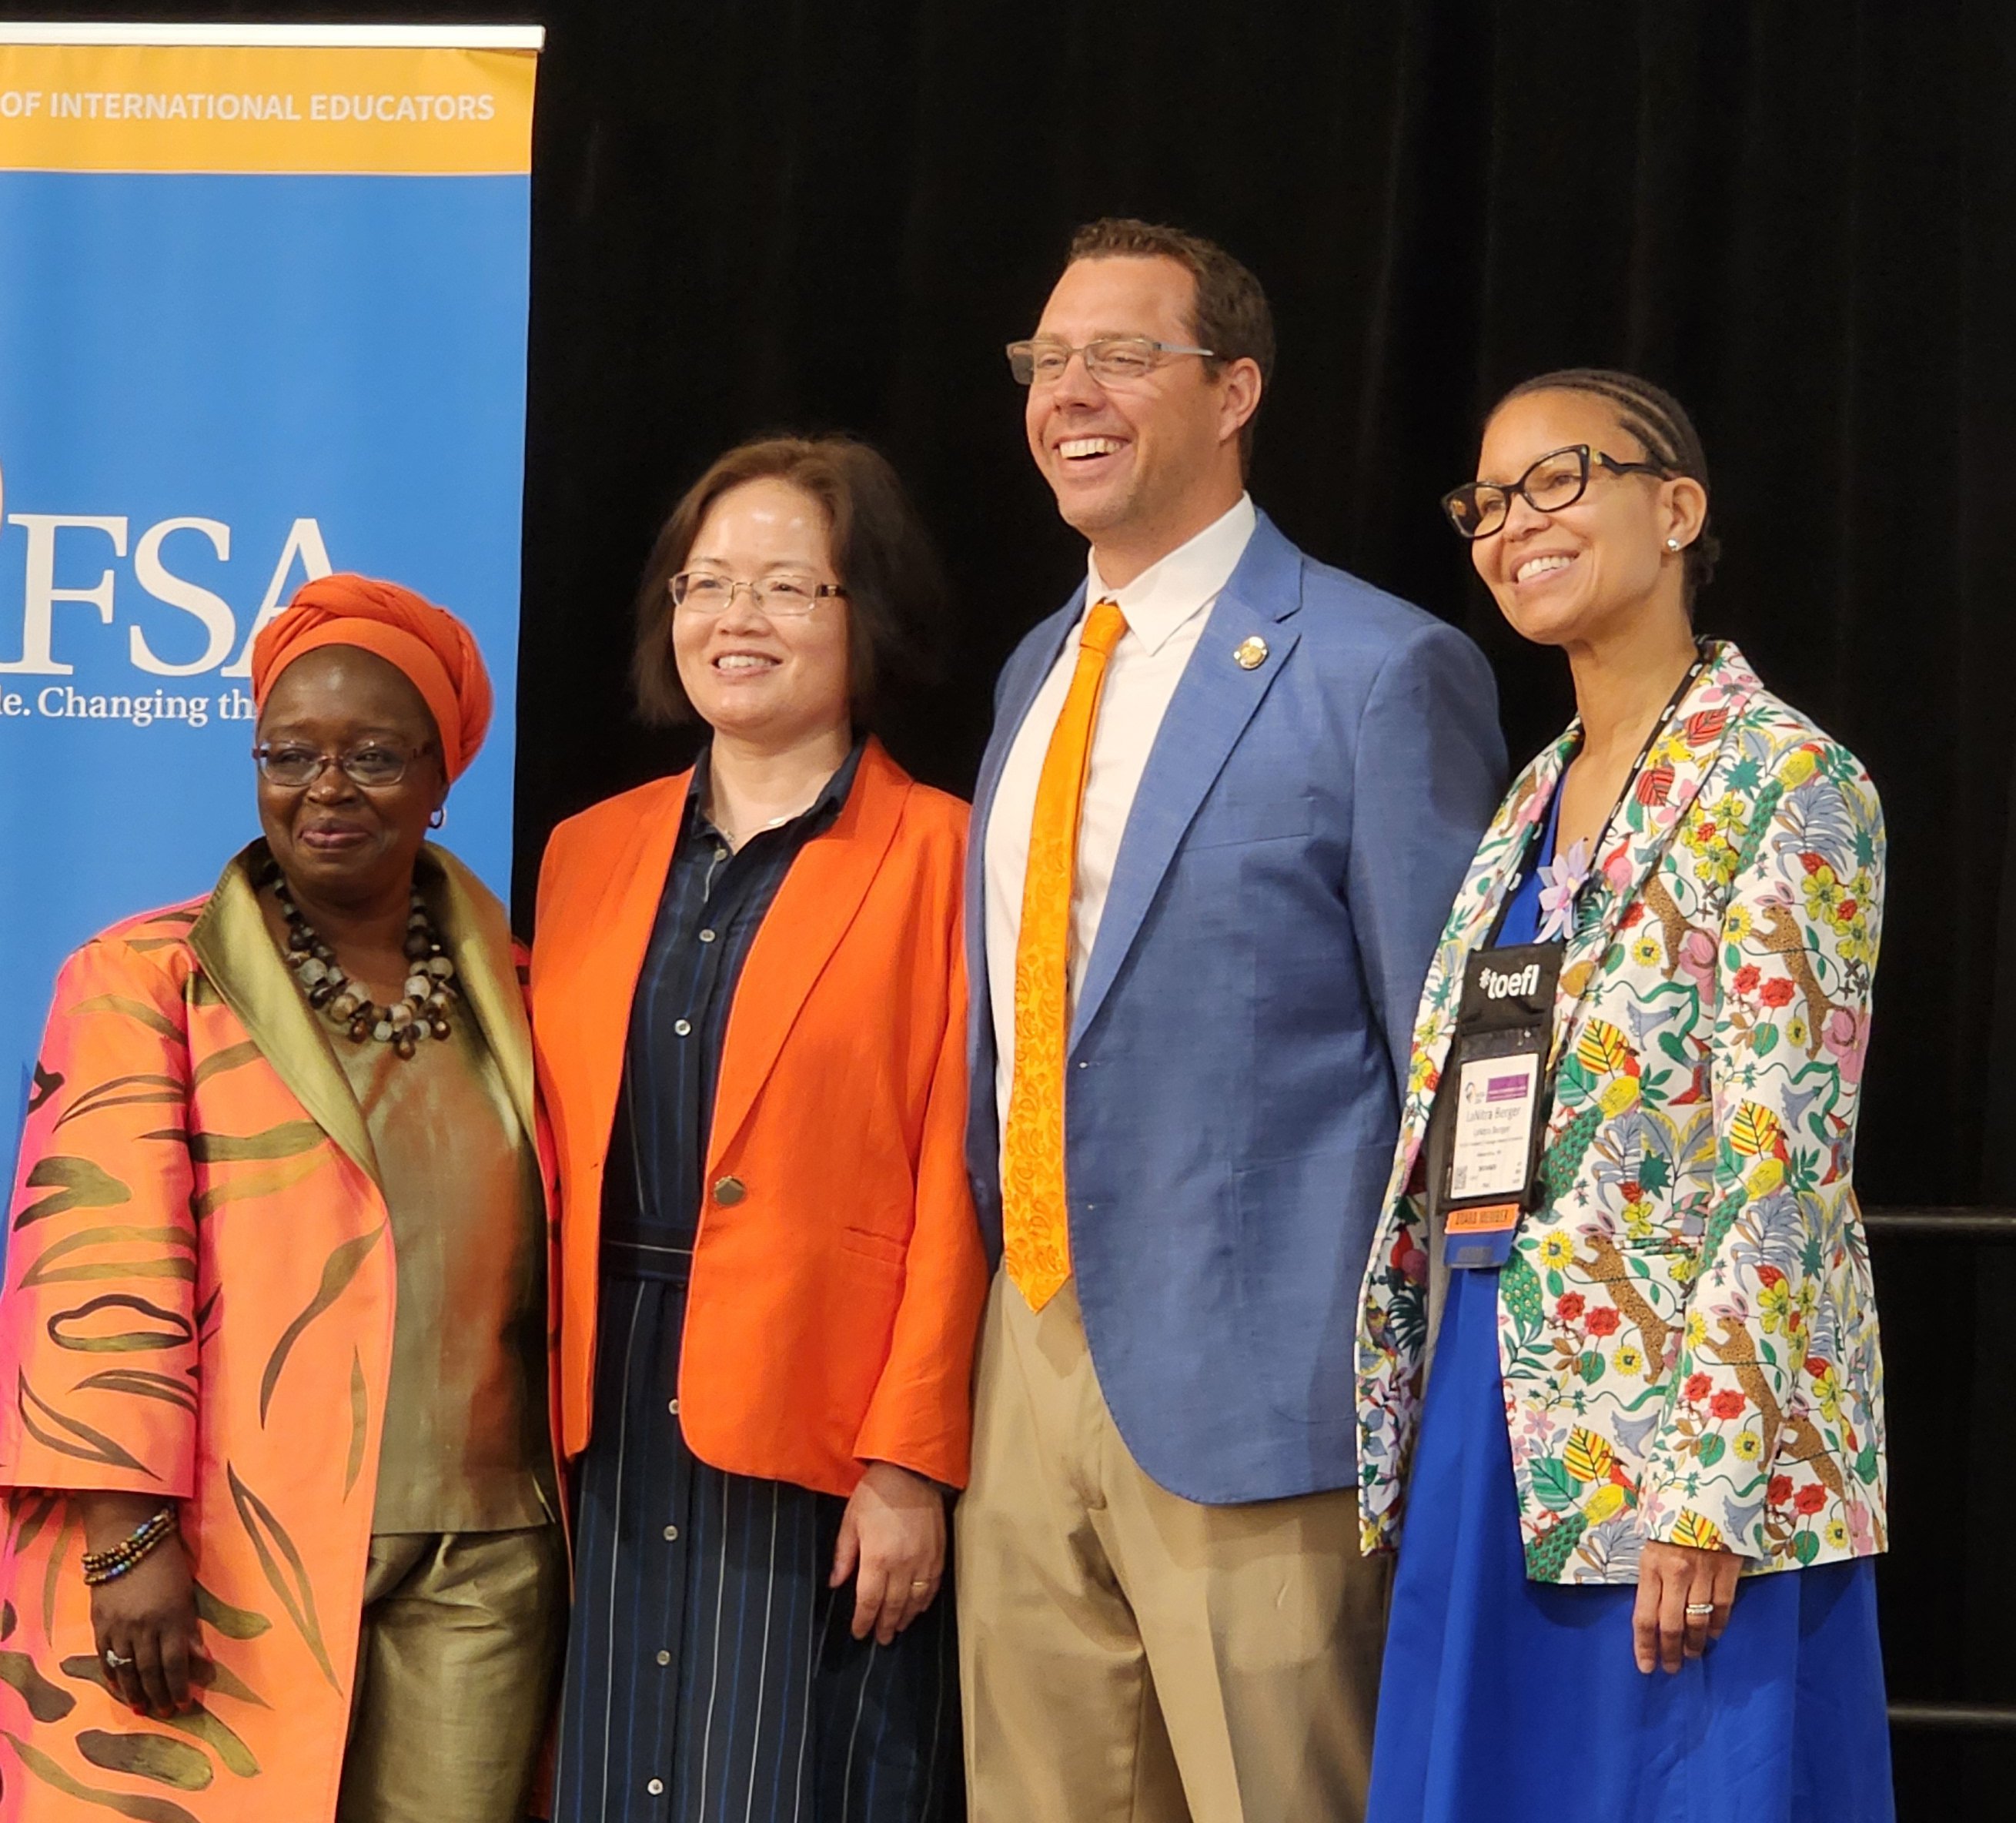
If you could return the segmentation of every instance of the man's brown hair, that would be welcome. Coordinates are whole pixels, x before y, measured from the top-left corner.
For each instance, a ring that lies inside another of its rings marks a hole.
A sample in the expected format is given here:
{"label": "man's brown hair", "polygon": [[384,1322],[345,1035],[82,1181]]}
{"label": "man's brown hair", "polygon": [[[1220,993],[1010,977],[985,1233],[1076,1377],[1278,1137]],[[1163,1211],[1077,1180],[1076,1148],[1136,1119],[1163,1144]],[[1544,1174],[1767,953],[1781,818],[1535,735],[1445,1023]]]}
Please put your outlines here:
{"label": "man's brown hair", "polygon": [[934,675],[946,618],[948,593],[936,551],[894,467],[873,447],[851,438],[778,436],[745,442],[719,457],[681,498],[657,535],[636,600],[632,680],[639,713],[648,724],[676,726],[697,717],[679,675],[671,638],[670,582],[683,567],[707,515],[724,495],[750,481],[774,478],[799,488],[819,503],[826,514],[830,559],[847,594],[850,709],[856,727],[873,728],[895,691],[927,683]]}
{"label": "man's brown hair", "polygon": [[[1104,218],[1080,227],[1069,247],[1069,261],[1107,258],[1163,258],[1174,261],[1190,273],[1194,286],[1192,332],[1197,344],[1214,351],[1204,366],[1214,378],[1227,362],[1251,358],[1260,369],[1263,397],[1273,370],[1276,344],[1270,309],[1262,284],[1250,270],[1215,242],[1175,227],[1129,218]],[[1242,470],[1250,467],[1258,406],[1240,432]]]}

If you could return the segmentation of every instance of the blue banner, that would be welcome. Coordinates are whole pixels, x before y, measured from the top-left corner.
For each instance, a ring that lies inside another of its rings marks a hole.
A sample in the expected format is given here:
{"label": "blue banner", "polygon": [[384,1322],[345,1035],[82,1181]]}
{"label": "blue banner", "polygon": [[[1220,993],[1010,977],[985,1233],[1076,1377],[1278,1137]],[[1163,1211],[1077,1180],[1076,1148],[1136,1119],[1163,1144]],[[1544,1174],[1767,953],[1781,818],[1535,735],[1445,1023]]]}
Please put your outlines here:
{"label": "blue banner", "polygon": [[531,56],[445,50],[0,46],[0,1149],[11,1175],[21,1105],[54,975],[66,953],[115,919],[202,893],[257,828],[248,653],[251,636],[308,577],[347,569],[398,579],[464,617],[480,638],[500,705],[488,747],[452,794],[443,838],[502,894],[509,892],[527,328]]}

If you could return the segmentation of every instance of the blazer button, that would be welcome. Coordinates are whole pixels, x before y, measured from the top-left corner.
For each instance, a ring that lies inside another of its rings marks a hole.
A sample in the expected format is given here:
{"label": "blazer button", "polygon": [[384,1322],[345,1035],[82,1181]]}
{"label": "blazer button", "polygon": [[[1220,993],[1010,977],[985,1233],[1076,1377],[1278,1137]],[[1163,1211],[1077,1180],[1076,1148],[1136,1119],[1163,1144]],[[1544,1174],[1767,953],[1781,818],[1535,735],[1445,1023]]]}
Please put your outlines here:
{"label": "blazer button", "polygon": [[718,1180],[714,1187],[714,1200],[721,1206],[733,1206],[743,1201],[747,1194],[746,1186],[740,1178],[733,1176],[726,1176]]}

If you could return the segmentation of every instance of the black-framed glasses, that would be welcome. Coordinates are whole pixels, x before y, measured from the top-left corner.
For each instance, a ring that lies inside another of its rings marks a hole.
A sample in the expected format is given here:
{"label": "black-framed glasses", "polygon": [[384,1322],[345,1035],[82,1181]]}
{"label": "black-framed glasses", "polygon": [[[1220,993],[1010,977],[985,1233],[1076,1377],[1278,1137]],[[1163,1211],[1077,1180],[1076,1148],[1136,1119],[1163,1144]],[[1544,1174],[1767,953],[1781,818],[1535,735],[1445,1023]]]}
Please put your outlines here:
{"label": "black-framed glasses", "polygon": [[716,617],[728,612],[737,593],[747,589],[766,617],[789,618],[808,615],[821,600],[846,596],[844,585],[792,575],[774,575],[752,582],[740,580],[715,571],[697,570],[680,572],[670,578],[668,587],[674,607],[703,617]]}
{"label": "black-framed glasses", "polygon": [[356,785],[366,789],[389,787],[400,784],[413,763],[431,749],[425,746],[410,751],[388,743],[367,742],[340,753],[326,752],[301,742],[259,743],[251,751],[262,776],[269,783],[284,788],[301,788],[313,785],[333,764]]}
{"label": "black-framed glasses", "polygon": [[1075,348],[1049,339],[1023,340],[1008,344],[1006,351],[1014,379],[1023,386],[1054,384],[1062,379],[1073,355],[1082,355],[1088,373],[1096,381],[1121,384],[1144,378],[1169,358],[1180,356],[1216,358],[1215,351],[1205,348],[1168,344],[1146,337],[1108,336]]}
{"label": "black-framed glasses", "polygon": [[1455,488],[1442,496],[1442,505],[1454,531],[1466,541],[1473,542],[1496,535],[1505,525],[1513,495],[1521,495],[1539,513],[1553,513],[1575,503],[1586,492],[1593,465],[1615,475],[1643,474],[1670,480],[1675,472],[1661,464],[1618,460],[1585,444],[1561,449],[1539,457],[1516,482],[1509,485],[1478,481]]}

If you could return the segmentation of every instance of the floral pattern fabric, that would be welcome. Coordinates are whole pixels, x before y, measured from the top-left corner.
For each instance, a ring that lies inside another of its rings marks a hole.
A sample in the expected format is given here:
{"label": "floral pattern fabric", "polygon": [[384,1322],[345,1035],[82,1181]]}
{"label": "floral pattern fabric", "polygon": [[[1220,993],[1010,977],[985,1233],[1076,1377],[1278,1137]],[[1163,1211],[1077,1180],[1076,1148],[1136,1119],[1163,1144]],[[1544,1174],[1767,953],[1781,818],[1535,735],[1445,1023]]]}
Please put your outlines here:
{"label": "floral pattern fabric", "polygon": [[[1881,1350],[1852,1158],[1880,931],[1885,838],[1877,792],[1856,758],[1764,688],[1733,645],[1719,644],[1642,761],[1601,845],[1563,952],[1539,1207],[1526,1216],[1498,1283],[1499,1356],[1528,1576],[1547,1583],[1631,1583],[1645,1539],[1731,1550],[1762,1571],[1859,1557],[1885,1547],[1885,1477]],[[1359,1346],[1361,1505],[1366,1550],[1397,1544],[1425,1368],[1429,1234],[1420,1164],[1470,953],[1484,942],[1581,735],[1574,726],[1517,779],[1484,838],[1438,948],[1420,1007],[1397,1157],[1363,1288]]]}
{"label": "floral pattern fabric", "polygon": [[1579,894],[1590,870],[1586,841],[1574,843],[1564,857],[1539,866],[1540,887],[1539,895],[1539,922],[1535,940],[1545,943],[1564,940],[1571,931],[1571,922]]}

